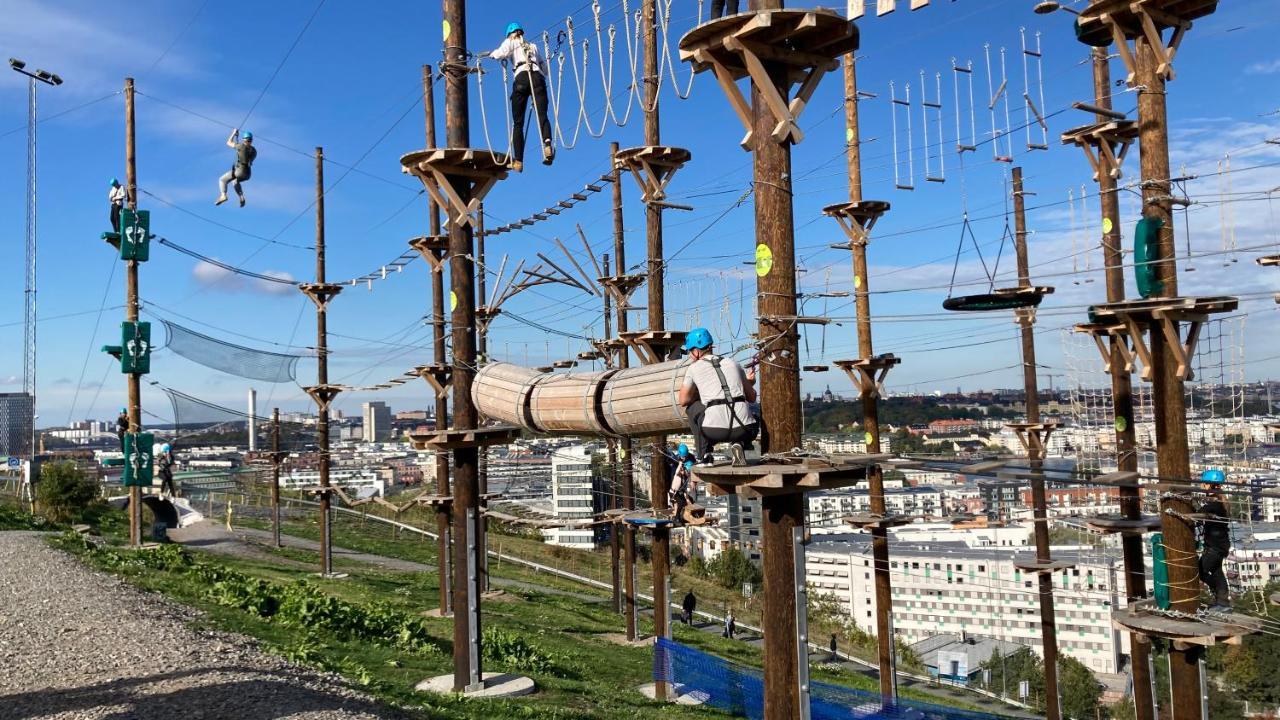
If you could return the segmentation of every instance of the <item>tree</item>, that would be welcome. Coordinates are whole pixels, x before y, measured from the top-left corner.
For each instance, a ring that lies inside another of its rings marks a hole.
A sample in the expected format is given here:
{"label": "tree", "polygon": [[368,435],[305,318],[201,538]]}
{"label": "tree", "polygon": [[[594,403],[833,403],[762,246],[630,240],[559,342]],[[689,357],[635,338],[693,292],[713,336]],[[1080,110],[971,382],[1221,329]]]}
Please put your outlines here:
{"label": "tree", "polygon": [[46,464],[42,467],[36,493],[38,506],[43,514],[51,521],[61,523],[69,522],[82,518],[90,511],[101,505],[97,483],[85,477],[82,471],[70,460]]}
{"label": "tree", "polygon": [[731,547],[722,551],[717,557],[707,564],[707,569],[720,585],[726,588],[740,590],[744,583],[751,583],[757,587],[762,581],[762,572],[746,556],[740,549]]}
{"label": "tree", "polygon": [[1038,709],[1043,708],[1044,688],[1043,661],[1030,647],[1022,647],[1007,655],[1003,655],[997,650],[993,652],[991,657],[980,665],[980,670],[989,671],[990,681],[984,685],[985,689],[1012,697],[1018,697],[1019,682],[1026,680],[1029,684],[1029,701]]}
{"label": "tree", "polygon": [[1059,689],[1062,713],[1065,717],[1080,720],[1087,720],[1095,716],[1095,708],[1099,705],[1103,690],[1102,686],[1092,672],[1084,664],[1072,657],[1060,654],[1058,665]]}

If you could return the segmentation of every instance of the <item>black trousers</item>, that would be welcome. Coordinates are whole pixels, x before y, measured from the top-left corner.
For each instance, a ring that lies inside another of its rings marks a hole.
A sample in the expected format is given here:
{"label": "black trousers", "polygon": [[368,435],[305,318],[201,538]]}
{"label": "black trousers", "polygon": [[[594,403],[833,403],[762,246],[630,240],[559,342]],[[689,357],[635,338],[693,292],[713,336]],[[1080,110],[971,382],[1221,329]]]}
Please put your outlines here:
{"label": "black trousers", "polygon": [[176,496],[176,489],[174,479],[171,473],[161,473],[162,485],[162,492],[166,491],[172,496]]}
{"label": "black trousers", "polygon": [[1229,594],[1227,580],[1222,568],[1226,556],[1230,550],[1215,548],[1205,548],[1199,560],[1199,575],[1202,582],[1206,584],[1214,595],[1215,602],[1225,605],[1229,604]]}
{"label": "black trousers", "polygon": [[737,14],[739,11],[739,0],[712,0],[711,9],[711,18],[713,19],[721,17],[727,14]]}
{"label": "black trousers", "polygon": [[110,220],[112,232],[120,232],[119,222],[121,211],[121,206],[111,202],[110,209]]}
{"label": "black trousers", "polygon": [[534,100],[536,120],[540,129],[539,140],[543,143],[551,143],[553,139],[551,127],[548,117],[548,97],[545,79],[541,72],[521,69],[516,74],[510,98],[513,129],[513,159],[523,161],[526,141],[524,123],[528,103],[531,93]]}
{"label": "black trousers", "polygon": [[740,443],[745,450],[751,449],[751,444],[756,438],[759,432],[759,426],[755,422],[745,425],[736,424],[731,428],[703,427],[702,423],[706,407],[698,400],[688,406],[686,413],[691,432],[695,439],[695,457],[700,460],[713,450],[716,443]]}

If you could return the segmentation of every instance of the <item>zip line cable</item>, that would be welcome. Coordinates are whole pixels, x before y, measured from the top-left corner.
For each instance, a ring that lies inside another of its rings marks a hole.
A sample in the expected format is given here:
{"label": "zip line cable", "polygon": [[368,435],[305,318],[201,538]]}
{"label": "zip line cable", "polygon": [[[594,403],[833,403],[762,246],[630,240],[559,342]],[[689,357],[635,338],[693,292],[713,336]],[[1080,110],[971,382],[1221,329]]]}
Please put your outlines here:
{"label": "zip line cable", "polygon": [[270,76],[267,82],[237,127],[237,129],[242,129],[253,113],[298,45],[325,3],[325,0],[319,0],[315,8]]}

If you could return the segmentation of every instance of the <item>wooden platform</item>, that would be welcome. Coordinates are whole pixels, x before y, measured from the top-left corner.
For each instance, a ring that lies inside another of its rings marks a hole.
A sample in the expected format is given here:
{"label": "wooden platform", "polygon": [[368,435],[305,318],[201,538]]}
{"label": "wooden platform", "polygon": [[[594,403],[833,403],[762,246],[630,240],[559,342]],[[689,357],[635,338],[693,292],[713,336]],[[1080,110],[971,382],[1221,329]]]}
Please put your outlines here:
{"label": "wooden platform", "polygon": [[427,261],[434,272],[441,272],[443,268],[443,261],[447,257],[449,240],[448,235],[432,235],[412,238],[408,243],[412,249],[417,250],[422,257]]}
{"label": "wooden platform", "polygon": [[990,461],[984,461],[960,467],[957,471],[962,474],[985,474],[1003,468],[1013,460],[992,460]]}
{"label": "wooden platform", "polygon": [[1218,644],[1240,644],[1242,636],[1260,632],[1264,626],[1261,619],[1234,613],[1199,614],[1194,618],[1183,618],[1157,609],[1152,600],[1144,600],[1112,612],[1113,627],[1151,637],[1157,637],[1170,640],[1185,647],[1194,646],[1208,646]]}
{"label": "wooden platform", "polygon": [[618,168],[628,170],[636,180],[642,193],[641,198],[644,203],[651,203],[666,199],[666,188],[676,171],[691,160],[691,152],[683,148],[653,145],[621,149],[614,156],[615,163]]}
{"label": "wooden platform", "polygon": [[1123,488],[1135,488],[1139,487],[1139,473],[1132,471],[1116,471],[1100,475],[1081,479],[1083,483],[1089,484]]}
{"label": "wooden platform", "polygon": [[1075,567],[1075,563],[1067,560],[1054,560],[1042,561],[1033,558],[1029,559],[1014,559],[1013,564],[1016,569],[1032,573],[1050,573],[1073,568]]}
{"label": "wooden platform", "polygon": [[847,460],[835,462],[814,458],[801,458],[791,462],[769,459],[765,461],[751,461],[745,466],[722,465],[712,466],[694,466],[691,471],[696,479],[707,484],[717,495],[738,494],[753,496],[762,496],[835,489],[851,486],[865,480],[870,470],[891,457],[888,453],[875,455],[847,456]]}
{"label": "wooden platform", "polygon": [[901,363],[901,359],[892,353],[888,353],[865,358],[832,361],[834,365],[844,371],[851,380],[864,396],[879,397],[881,388],[888,372],[894,367]]}
{"label": "wooden platform", "polygon": [[1126,535],[1141,534],[1159,530],[1161,526],[1160,516],[1149,516],[1133,519],[1117,516],[1096,516],[1084,518],[1085,525],[1097,532],[1107,534],[1122,534]]}
{"label": "wooden platform", "polygon": [[[696,73],[711,69],[747,132],[740,144],[750,150],[753,132],[752,106],[735,83],[740,79],[749,76],[776,123],[770,137],[776,142],[800,143],[804,138],[796,122],[824,74],[838,67],[840,56],[858,50],[859,32],[853,22],[828,9],[800,10],[776,9],[735,14],[712,20],[696,27],[681,38],[679,45],[681,59],[692,63]],[[770,75],[770,69],[782,70],[785,87],[780,90]],[[790,85],[801,84],[795,95],[788,100]]]}
{"label": "wooden platform", "polygon": [[[1216,12],[1218,0],[1095,0],[1082,10],[1076,22],[1076,34],[1079,41],[1094,47],[1105,47],[1113,42],[1129,73],[1126,82],[1133,86],[1136,74],[1135,52],[1128,41],[1141,35],[1147,38],[1155,54],[1158,73],[1168,80],[1174,79],[1171,63],[1187,30],[1191,29],[1192,21]],[[1167,42],[1163,39],[1162,32],[1170,28],[1174,29]]]}
{"label": "wooden platform", "polygon": [[335,283],[302,283],[298,285],[298,289],[314,302],[318,309],[325,309],[328,303],[342,291],[343,286]]}
{"label": "wooden platform", "polygon": [[827,372],[830,368],[826,365],[806,365],[802,366],[802,370],[809,372],[821,373],[822,372]]}
{"label": "wooden platform", "polygon": [[[476,224],[473,214],[477,212],[483,199],[496,183],[507,176],[508,157],[504,154],[477,148],[430,148],[406,153],[400,160],[404,172],[418,177],[433,200],[445,210],[450,223],[461,225]],[[460,186],[468,190],[468,200],[464,202],[459,191]]]}
{"label": "wooden platform", "polygon": [[828,205],[822,209],[823,214],[835,219],[845,233],[849,241],[844,244],[830,246],[836,249],[851,249],[853,244],[867,244],[869,235],[879,218],[890,210],[890,203],[886,201],[872,200],[861,201],[845,202]]}
{"label": "wooden platform", "polygon": [[305,386],[304,390],[316,403],[319,410],[328,410],[331,403],[334,398],[344,390],[343,386],[332,384],[323,385]]}
{"label": "wooden platform", "polygon": [[519,438],[522,432],[521,428],[508,426],[500,426],[463,430],[446,430],[423,433],[413,433],[409,436],[416,449],[447,450],[508,444]]}
{"label": "wooden platform", "polygon": [[[1114,334],[1124,333],[1133,347],[1121,342],[1118,346],[1126,354],[1126,364],[1132,368],[1135,353],[1142,363],[1141,378],[1150,382],[1152,375],[1152,364],[1149,346],[1144,336],[1146,330],[1162,332],[1168,346],[1173,351],[1177,364],[1175,371],[1180,380],[1188,380],[1194,378],[1190,362],[1194,355],[1200,329],[1210,314],[1230,312],[1238,308],[1238,299],[1230,296],[1210,296],[1206,297],[1176,297],[1133,300],[1090,306],[1089,313],[1094,326],[1121,326],[1124,330],[1115,330]],[[1181,334],[1178,323],[1189,324],[1185,339]],[[1099,350],[1105,347],[1099,342]],[[1109,364],[1109,352],[1105,356]]]}
{"label": "wooden platform", "polygon": [[1261,256],[1254,259],[1256,263],[1261,266],[1276,266],[1280,265],[1280,255],[1270,255],[1266,256]]}
{"label": "wooden platform", "polygon": [[881,516],[869,513],[859,513],[844,517],[843,522],[859,529],[877,529],[882,528],[887,529],[911,524],[913,518],[903,515],[895,515]]}
{"label": "wooden platform", "polygon": [[434,390],[437,397],[446,397],[451,385],[452,373],[452,366],[447,364],[431,364],[416,367],[412,372],[427,382]]}
{"label": "wooden platform", "polygon": [[1113,120],[1076,127],[1061,134],[1061,143],[1075,145],[1082,148],[1093,171],[1093,178],[1096,182],[1103,173],[1114,179],[1122,178],[1122,164],[1129,150],[1138,137],[1138,126],[1135,120]]}
{"label": "wooden platform", "polygon": [[637,353],[644,364],[655,364],[675,358],[684,342],[687,333],[683,331],[637,331],[620,333],[619,337],[628,346],[635,348]]}

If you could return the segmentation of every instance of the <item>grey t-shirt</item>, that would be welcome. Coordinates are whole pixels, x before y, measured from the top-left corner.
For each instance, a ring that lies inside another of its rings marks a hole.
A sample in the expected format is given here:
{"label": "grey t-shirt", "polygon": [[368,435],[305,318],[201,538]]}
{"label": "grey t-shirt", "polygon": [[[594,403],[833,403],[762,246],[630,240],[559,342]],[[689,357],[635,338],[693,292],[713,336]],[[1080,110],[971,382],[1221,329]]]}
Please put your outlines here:
{"label": "grey t-shirt", "polygon": [[[746,378],[745,372],[737,362],[732,359],[709,355],[691,364],[686,373],[683,383],[683,387],[696,387],[700,401],[705,405],[714,400],[721,398],[727,399],[718,374],[711,361],[718,360],[730,397],[742,398],[745,394],[744,389]],[[731,428],[730,404],[725,403],[707,407],[703,419],[702,426],[712,428]],[[743,399],[732,404],[733,419],[732,426],[739,427],[753,423],[748,403]]]}

